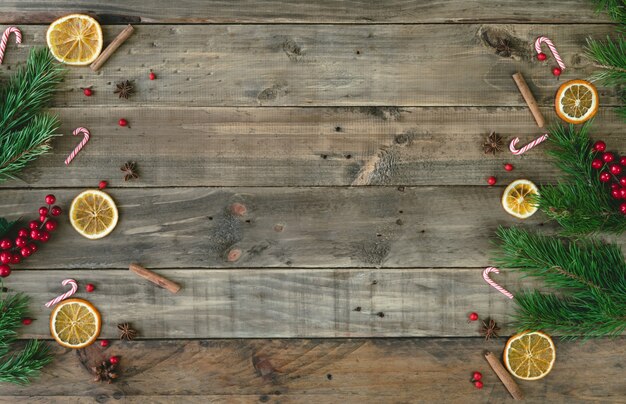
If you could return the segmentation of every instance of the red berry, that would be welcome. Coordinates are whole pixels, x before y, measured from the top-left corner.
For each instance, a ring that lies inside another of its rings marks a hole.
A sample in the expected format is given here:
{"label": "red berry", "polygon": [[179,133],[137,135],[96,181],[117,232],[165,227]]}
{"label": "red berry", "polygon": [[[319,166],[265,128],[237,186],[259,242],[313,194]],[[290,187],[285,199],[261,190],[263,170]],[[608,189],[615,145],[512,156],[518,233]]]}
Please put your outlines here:
{"label": "red berry", "polygon": [[4,278],[5,277],[9,276],[11,274],[11,270],[9,266],[5,264],[1,264],[0,267],[0,277]]}
{"label": "red berry", "polygon": [[33,321],[32,318],[26,317],[22,319],[22,324],[25,325],[30,325],[32,322]]}
{"label": "red berry", "polygon": [[477,381],[482,379],[482,374],[479,372],[474,372],[472,378],[473,381]]}
{"label": "red berry", "polygon": [[28,225],[31,230],[38,229],[40,225],[40,222],[36,220],[32,220],[34,221],[30,221]]}
{"label": "red berry", "polygon": [[621,199],[621,194],[619,189],[615,189],[611,191],[611,194],[614,199]]}
{"label": "red berry", "polygon": [[93,93],[92,89],[88,87],[89,88],[83,88],[83,91],[84,95],[88,97],[92,95]]}
{"label": "red berry", "polygon": [[85,286],[85,290],[90,293],[94,291],[95,290],[95,286],[92,284],[90,283]]}
{"label": "red berry", "polygon": [[39,230],[31,230],[30,237],[33,240],[38,240],[40,236]]}
{"label": "red berry", "polygon": [[46,230],[50,231],[54,231],[57,227],[57,223],[55,220],[51,219],[45,224],[45,226]]}
{"label": "red berry", "polygon": [[479,317],[477,313],[475,312],[471,312],[473,313],[470,313],[468,317],[470,321],[474,321],[478,320]]}
{"label": "red berry", "polygon": [[149,79],[151,80],[155,80],[156,78],[156,74],[154,72],[150,71],[149,75]]}
{"label": "red berry", "polygon": [[8,264],[11,263],[12,257],[12,253],[11,253],[7,251],[4,251],[0,253],[0,263],[4,264]]}
{"label": "red berry", "polygon": [[42,223],[46,221],[47,217],[46,215],[41,215],[39,219],[40,222]]}
{"label": "red berry", "polygon": [[100,190],[105,189],[108,185],[107,181],[103,181],[105,180],[101,181],[100,180],[98,187]]}
{"label": "red berry", "polygon": [[623,187],[626,187],[626,177],[621,177],[619,180],[619,184]]}
{"label": "red berry", "polygon": [[620,165],[616,164],[611,164],[609,168],[610,172],[614,175],[618,175],[621,173],[622,169]]}
{"label": "red berry", "polygon": [[26,258],[32,255],[32,251],[29,246],[25,246],[20,249],[20,253],[22,256],[22,257]]}
{"label": "red berry", "polygon": [[8,238],[3,238],[5,239],[0,240],[0,249],[5,250],[6,250],[10,249],[13,245],[12,241]]}
{"label": "red berry", "polygon": [[18,254],[14,254],[12,255],[11,264],[19,264],[21,261],[21,256]]}
{"label": "red berry", "polygon": [[42,215],[44,216],[48,214],[49,212],[49,208],[44,206],[39,208],[39,213],[40,217]]}
{"label": "red berry", "polygon": [[619,189],[620,185],[616,183],[612,183],[611,186],[611,190],[614,190]]}
{"label": "red berry", "polygon": [[561,75],[562,72],[561,68],[557,67],[556,67],[552,69],[552,74],[557,77]]}
{"label": "red berry", "polygon": [[620,157],[619,161],[620,165],[625,166],[626,166],[626,157]]}
{"label": "red berry", "polygon": [[504,169],[507,171],[511,171],[515,168],[514,167],[512,164],[508,163],[505,163],[507,164],[504,164]]}
{"label": "red berry", "polygon": [[118,121],[119,126],[120,126],[124,127],[128,125],[128,121],[126,119],[122,118]]}
{"label": "red berry", "polygon": [[18,247],[24,247],[27,243],[27,238],[25,237],[17,237],[15,240],[15,245]]}
{"label": "red berry", "polygon": [[20,237],[24,237],[24,238],[28,237],[29,233],[30,233],[28,229],[24,228],[20,228],[22,229],[19,229],[17,234],[19,238]]}
{"label": "red berry", "polygon": [[487,183],[492,186],[493,185],[495,185],[497,181],[496,177],[492,176],[491,176],[487,178]]}
{"label": "red berry", "polygon": [[32,243],[26,246],[31,250],[31,253],[33,253],[37,251],[38,250],[38,246],[36,244]]}
{"label": "red berry", "polygon": [[483,383],[480,381],[478,380],[474,382],[474,386],[478,389],[482,389],[483,387]]}
{"label": "red berry", "polygon": [[611,175],[607,172],[602,172],[599,177],[599,179],[601,182],[605,182],[605,183],[610,181],[611,177]]}
{"label": "red berry", "polygon": [[620,199],[626,199],[626,188],[620,188],[619,191],[620,195]]}
{"label": "red berry", "polygon": [[105,347],[109,346],[109,340],[108,340],[105,339],[100,341],[100,345],[101,347]]}
{"label": "red berry", "polygon": [[614,154],[610,152],[607,152],[602,155],[602,160],[607,163],[614,161]]}
{"label": "red berry", "polygon": [[47,243],[45,242],[49,241],[50,235],[47,231],[44,230],[40,232],[40,236],[39,241],[43,242],[41,243]]}
{"label": "red berry", "polygon": [[[622,203],[620,206],[620,209],[621,213],[626,215],[626,203]],[[0,275],[1,277],[1,272]]]}
{"label": "red berry", "polygon": [[602,160],[598,159],[594,159],[591,164],[592,168],[596,169],[597,170],[601,169],[603,167],[603,163]]}
{"label": "red berry", "polygon": [[56,197],[52,194],[48,194],[50,195],[46,195],[45,200],[46,204],[51,205],[55,203],[56,201]]}
{"label": "red berry", "polygon": [[109,359],[110,364],[115,365],[119,363],[119,357],[117,356],[111,356]]}
{"label": "red berry", "polygon": [[593,146],[593,150],[597,152],[604,152],[606,149],[606,143],[603,141],[596,141]]}
{"label": "red berry", "polygon": [[58,206],[53,206],[50,212],[52,216],[59,216],[62,212],[61,208]]}
{"label": "red berry", "polygon": [[537,54],[537,58],[539,61],[543,61],[546,60],[547,57],[545,53],[541,52]]}

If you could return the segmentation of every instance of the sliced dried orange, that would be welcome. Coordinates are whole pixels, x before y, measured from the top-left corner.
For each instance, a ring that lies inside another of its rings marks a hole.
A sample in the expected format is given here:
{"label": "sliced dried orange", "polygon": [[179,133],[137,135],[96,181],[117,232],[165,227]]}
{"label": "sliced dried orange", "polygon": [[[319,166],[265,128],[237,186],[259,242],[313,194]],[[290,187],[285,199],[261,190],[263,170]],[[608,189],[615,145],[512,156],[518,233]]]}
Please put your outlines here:
{"label": "sliced dried orange", "polygon": [[51,314],[50,323],[51,336],[61,345],[67,348],[79,349],[90,345],[96,340],[100,333],[101,327],[101,317],[99,311],[89,302],[85,300],[73,298],[62,301],[55,306]]}
{"label": "sliced dried orange", "polygon": [[582,123],[590,119],[596,114],[599,104],[599,99],[597,91],[594,85],[587,81],[583,80],[572,80],[561,85],[557,92],[555,100],[555,106],[557,115],[563,120],[569,123],[576,124]]}
{"label": "sliced dried orange", "polygon": [[518,179],[509,184],[505,190],[502,197],[502,205],[505,211],[515,217],[521,219],[525,219],[533,215],[538,209],[531,197],[539,194],[538,189],[535,184],[528,180],[522,179]]}
{"label": "sliced dried orange", "polygon": [[546,376],[551,370],[556,358],[556,353],[555,346],[551,338],[547,334],[537,331],[526,331],[512,336],[507,342],[504,351],[504,363],[509,372],[518,378],[525,380],[537,380]]}
{"label": "sliced dried orange", "polygon": [[53,56],[60,62],[72,65],[87,65],[93,62],[100,54],[103,46],[103,37],[100,25],[95,19],[87,15],[79,14],[73,14],[59,18],[52,23],[48,29],[47,34],[47,40],[48,46]]}
{"label": "sliced dried orange", "polygon": [[115,228],[118,221],[118,211],[115,203],[109,195],[99,190],[86,190],[74,198],[70,208],[69,217],[72,225],[76,231],[85,237],[91,239],[98,239],[106,236]]}

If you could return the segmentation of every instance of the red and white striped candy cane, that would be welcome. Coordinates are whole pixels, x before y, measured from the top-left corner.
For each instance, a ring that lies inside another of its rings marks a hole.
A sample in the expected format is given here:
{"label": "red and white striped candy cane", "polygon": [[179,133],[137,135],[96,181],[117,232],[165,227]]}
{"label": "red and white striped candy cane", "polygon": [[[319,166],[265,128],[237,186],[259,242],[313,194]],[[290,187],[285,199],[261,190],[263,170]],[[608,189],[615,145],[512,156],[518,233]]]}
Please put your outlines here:
{"label": "red and white striped candy cane", "polygon": [[493,272],[497,274],[500,272],[497,268],[493,267],[487,267],[483,272],[483,277],[486,282],[500,292],[510,299],[513,299],[513,294],[495,282],[489,277],[489,273]]}
{"label": "red and white striped candy cane", "polygon": [[65,286],[68,284],[72,285],[71,286],[71,290],[61,295],[60,295],[46,303],[45,306],[49,308],[49,307],[53,306],[63,300],[76,293],[78,286],[76,281],[72,279],[66,279],[62,281],[62,285]]}
{"label": "red and white striped candy cane", "polygon": [[90,139],[90,134],[89,130],[83,127],[78,127],[73,131],[73,135],[78,135],[81,133],[85,134],[83,139],[74,149],[65,160],[65,165],[69,165],[70,163]]}
{"label": "red and white striped candy cane", "polygon": [[[550,39],[543,36],[541,36],[536,39],[535,44],[535,49],[537,53],[539,60],[545,60],[545,54],[542,53],[541,44],[544,43],[548,46],[555,59],[561,70],[565,70],[566,67],[564,63],[554,45]],[[538,55],[543,55],[542,57]]]}
{"label": "red and white striped candy cane", "polygon": [[19,44],[22,42],[22,38],[21,31],[16,27],[10,25],[4,32],[0,41],[0,64],[2,64],[7,45],[8,39],[11,33],[15,33],[16,43]]}
{"label": "red and white striped candy cane", "polygon": [[516,137],[511,142],[509,148],[511,152],[515,155],[520,155],[548,139],[548,134],[543,134],[545,135],[540,136],[521,148],[519,150],[515,148],[520,139]]}

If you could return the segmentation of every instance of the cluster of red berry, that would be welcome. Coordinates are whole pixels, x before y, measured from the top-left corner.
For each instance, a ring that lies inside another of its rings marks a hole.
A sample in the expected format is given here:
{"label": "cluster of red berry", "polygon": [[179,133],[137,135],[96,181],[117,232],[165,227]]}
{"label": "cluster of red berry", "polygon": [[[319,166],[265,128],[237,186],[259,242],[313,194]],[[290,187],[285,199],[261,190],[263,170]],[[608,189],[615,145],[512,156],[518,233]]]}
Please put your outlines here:
{"label": "cluster of red berry", "polygon": [[[481,380],[483,376],[480,372],[474,372],[471,381],[474,385],[476,388],[481,389],[483,388],[483,383]],[[477,321],[479,319],[479,315],[475,312],[471,312],[468,316],[468,323],[473,321]]]}
{"label": "cluster of red berry", "polygon": [[[599,153],[597,157],[593,159],[591,165],[593,169],[600,170],[599,179],[602,183],[608,183],[613,179],[616,181],[611,184],[611,194],[614,199],[626,199],[626,176],[618,177],[622,172],[624,166],[626,168],[626,156],[617,158],[613,153],[606,151],[606,143],[603,141],[596,141],[593,146],[593,151]],[[626,214],[626,202],[620,205],[620,211],[622,214]],[[606,167],[609,169],[605,171]]]}
{"label": "cluster of red berry", "polygon": [[[552,74],[557,77],[561,75],[562,73],[562,69],[559,67],[554,67],[552,70]],[[542,53],[538,53],[537,58],[540,61],[544,61],[547,59],[547,55],[545,53],[541,52]]]}
{"label": "cluster of red berry", "polygon": [[39,210],[39,220],[33,220],[28,223],[28,228],[20,228],[15,239],[7,238],[0,239],[0,277],[4,278],[11,274],[11,269],[9,264],[18,264],[24,259],[30,256],[37,251],[38,247],[35,241],[46,243],[50,238],[50,233],[56,229],[58,224],[52,217],[58,216],[63,212],[59,206],[52,206],[56,201],[56,197],[50,194],[45,197],[45,201],[48,206],[42,206]]}

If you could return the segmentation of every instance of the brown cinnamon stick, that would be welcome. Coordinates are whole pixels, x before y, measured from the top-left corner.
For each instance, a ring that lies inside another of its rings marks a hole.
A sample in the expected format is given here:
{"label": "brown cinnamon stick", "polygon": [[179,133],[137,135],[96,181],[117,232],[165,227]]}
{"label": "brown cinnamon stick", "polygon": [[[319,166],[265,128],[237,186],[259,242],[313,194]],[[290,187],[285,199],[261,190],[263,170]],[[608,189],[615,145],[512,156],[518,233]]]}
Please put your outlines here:
{"label": "brown cinnamon stick", "polygon": [[518,385],[507,370],[503,366],[498,358],[491,352],[486,352],[485,357],[487,361],[496,374],[500,379],[513,398],[517,400],[521,400],[524,398],[524,394]]}
{"label": "brown cinnamon stick", "polygon": [[139,276],[144,278],[152,282],[161,287],[166,289],[172,293],[176,293],[180,290],[181,286],[180,285],[157,274],[137,264],[132,263],[129,267],[129,271],[133,272]]}
{"label": "brown cinnamon stick", "polygon": [[545,121],[543,116],[539,108],[536,100],[530,90],[524,78],[521,73],[515,73],[512,77],[530,110],[538,126],[542,129],[545,125]]}
{"label": "brown cinnamon stick", "polygon": [[117,49],[120,46],[129,38],[134,31],[134,28],[129,24],[105,49],[99,56],[90,66],[91,70],[95,71],[99,70],[102,66],[108,59]]}

